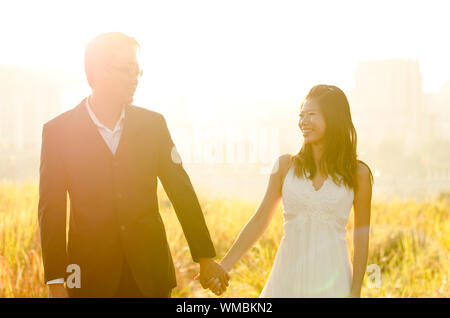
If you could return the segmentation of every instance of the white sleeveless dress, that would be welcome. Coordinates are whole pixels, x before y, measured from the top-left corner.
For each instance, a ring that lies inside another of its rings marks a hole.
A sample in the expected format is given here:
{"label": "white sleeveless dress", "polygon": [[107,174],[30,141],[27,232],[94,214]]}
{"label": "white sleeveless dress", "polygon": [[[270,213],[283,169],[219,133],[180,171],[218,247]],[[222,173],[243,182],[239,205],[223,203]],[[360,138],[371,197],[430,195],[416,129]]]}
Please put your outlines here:
{"label": "white sleeveless dress", "polygon": [[352,280],[352,267],[345,238],[349,214],[353,203],[354,192],[343,185],[337,186],[330,177],[325,180],[321,188],[316,191],[310,179],[296,177],[292,166],[286,175],[282,188],[282,199],[284,207],[284,235],[281,240],[270,275],[261,293],[260,298],[269,298],[284,297],[288,298],[301,297],[349,297]]}

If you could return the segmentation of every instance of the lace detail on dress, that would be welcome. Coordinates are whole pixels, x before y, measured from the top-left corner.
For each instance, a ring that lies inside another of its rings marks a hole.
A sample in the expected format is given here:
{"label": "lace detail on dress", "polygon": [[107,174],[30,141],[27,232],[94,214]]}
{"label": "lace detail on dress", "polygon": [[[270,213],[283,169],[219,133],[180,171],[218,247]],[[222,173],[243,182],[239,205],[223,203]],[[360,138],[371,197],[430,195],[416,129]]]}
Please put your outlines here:
{"label": "lace detail on dress", "polygon": [[[313,226],[320,224],[324,224],[335,227],[344,232],[348,222],[348,218],[353,202],[354,192],[343,185],[339,186],[335,184],[329,176],[324,182],[319,190],[315,190],[312,181],[308,178],[299,178],[294,173],[293,168],[290,168],[284,180],[282,191],[282,198],[284,209],[284,213],[285,225],[295,220],[303,223],[309,220]],[[341,176],[337,177],[341,180]]]}

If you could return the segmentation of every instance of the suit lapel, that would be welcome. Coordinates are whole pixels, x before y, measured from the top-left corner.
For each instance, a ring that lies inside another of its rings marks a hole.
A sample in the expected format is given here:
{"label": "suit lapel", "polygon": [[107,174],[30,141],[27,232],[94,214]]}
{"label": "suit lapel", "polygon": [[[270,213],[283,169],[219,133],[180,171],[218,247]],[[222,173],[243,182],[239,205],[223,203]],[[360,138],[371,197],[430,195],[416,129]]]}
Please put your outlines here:
{"label": "suit lapel", "polygon": [[84,143],[88,150],[88,151],[100,156],[104,159],[108,159],[109,160],[113,159],[113,155],[94,123],[90,117],[85,105],[86,99],[84,99],[76,108],[76,130],[80,132],[81,142]]}
{"label": "suit lapel", "polygon": [[131,151],[130,147],[133,142],[136,135],[136,124],[133,110],[131,105],[127,105],[125,108],[125,114],[122,133],[119,142],[114,158],[118,160],[120,158],[126,153]]}

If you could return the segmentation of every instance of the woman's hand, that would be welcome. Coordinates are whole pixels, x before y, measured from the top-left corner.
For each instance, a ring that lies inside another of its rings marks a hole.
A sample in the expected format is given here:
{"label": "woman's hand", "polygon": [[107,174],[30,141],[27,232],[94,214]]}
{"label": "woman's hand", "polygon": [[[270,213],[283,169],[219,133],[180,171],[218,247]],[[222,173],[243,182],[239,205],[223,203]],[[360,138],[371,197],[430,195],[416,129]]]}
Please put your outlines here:
{"label": "woman's hand", "polygon": [[[206,284],[205,288],[207,288],[211,290],[212,292],[218,296],[222,294],[224,290],[224,288],[222,288],[222,284],[220,282],[218,278],[214,278],[214,277],[205,282],[207,283]],[[194,278],[194,280],[200,280],[200,274],[197,274]]]}
{"label": "woman's hand", "polygon": [[208,288],[212,291],[217,295],[221,295],[225,291],[228,286],[229,275],[222,266],[211,259],[205,259],[200,259],[200,273],[193,279],[199,280],[203,288]]}

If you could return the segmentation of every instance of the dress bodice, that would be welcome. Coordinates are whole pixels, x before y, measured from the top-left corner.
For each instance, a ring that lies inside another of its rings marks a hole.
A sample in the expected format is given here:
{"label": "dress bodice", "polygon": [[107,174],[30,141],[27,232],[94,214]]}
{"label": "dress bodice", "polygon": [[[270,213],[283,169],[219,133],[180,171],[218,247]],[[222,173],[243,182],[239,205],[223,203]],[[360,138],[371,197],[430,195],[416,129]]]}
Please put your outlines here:
{"label": "dress bodice", "polygon": [[[289,225],[289,223],[310,220],[312,224],[327,224],[337,229],[340,233],[345,233],[345,229],[348,222],[348,218],[353,204],[354,195],[354,191],[343,184],[339,185],[335,184],[330,176],[327,177],[320,189],[316,190],[313,185],[312,181],[308,178],[300,178],[294,174],[294,167],[291,167],[288,172],[284,180],[282,190],[282,199],[284,207],[284,212],[285,226]],[[341,180],[341,176],[337,176]]]}

